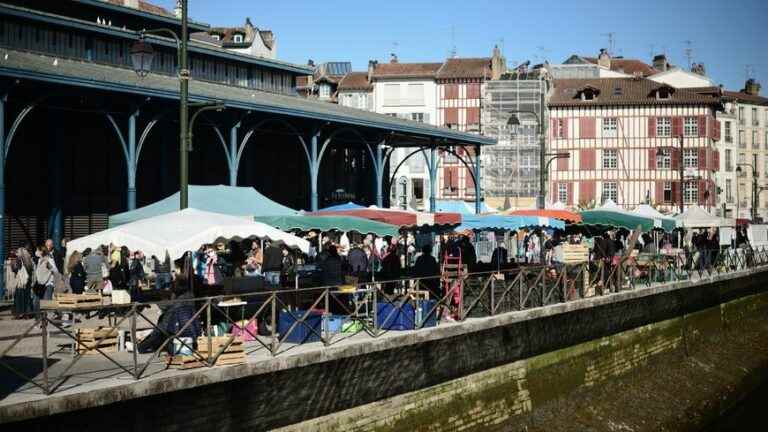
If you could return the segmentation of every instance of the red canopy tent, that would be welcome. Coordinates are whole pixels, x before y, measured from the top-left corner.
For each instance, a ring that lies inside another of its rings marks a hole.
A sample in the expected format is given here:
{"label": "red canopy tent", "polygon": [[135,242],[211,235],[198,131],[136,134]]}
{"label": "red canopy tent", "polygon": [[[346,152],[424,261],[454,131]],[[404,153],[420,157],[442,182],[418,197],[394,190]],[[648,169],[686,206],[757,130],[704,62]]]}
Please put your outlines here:
{"label": "red canopy tent", "polygon": [[582,221],[582,218],[580,214],[566,210],[548,209],[522,209],[510,212],[509,214],[514,215],[526,216],[545,217],[554,218],[573,223],[578,223]]}
{"label": "red canopy tent", "polygon": [[370,208],[316,212],[312,215],[326,215],[353,216],[404,227],[408,227],[430,225],[457,225],[461,223],[462,219],[460,213],[431,213],[415,212],[393,209],[386,209],[371,207]]}

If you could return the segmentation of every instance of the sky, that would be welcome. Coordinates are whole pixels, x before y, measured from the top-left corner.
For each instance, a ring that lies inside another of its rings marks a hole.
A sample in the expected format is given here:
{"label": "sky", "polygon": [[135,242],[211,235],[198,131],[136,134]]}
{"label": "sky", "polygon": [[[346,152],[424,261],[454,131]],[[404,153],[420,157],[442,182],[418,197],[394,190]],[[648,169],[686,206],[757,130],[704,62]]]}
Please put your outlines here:
{"label": "sky", "polygon": [[[613,33],[613,55],[639,59],[651,63],[652,54],[665,53],[673,65],[687,66],[686,48],[691,47],[691,61],[704,63],[709,76],[730,90],[741,90],[748,75],[762,83],[768,95],[768,0],[553,0],[545,1],[491,0],[390,0],[379,2],[340,0],[313,1],[305,0],[278,1],[238,0],[189,0],[190,18],[217,26],[239,26],[249,17],[256,27],[273,30],[278,44],[277,57],[282,60],[302,64],[311,58],[317,63],[327,61],[351,61],[354,70],[366,70],[368,60],[388,61],[391,53],[395,52],[401,62],[439,62],[448,57],[453,49],[459,57],[489,57],[494,45],[501,46],[510,68],[529,59],[534,64],[543,62],[560,63],[572,54],[596,56],[601,48],[610,48],[608,33]],[[149,0],[172,11],[176,0]]]}

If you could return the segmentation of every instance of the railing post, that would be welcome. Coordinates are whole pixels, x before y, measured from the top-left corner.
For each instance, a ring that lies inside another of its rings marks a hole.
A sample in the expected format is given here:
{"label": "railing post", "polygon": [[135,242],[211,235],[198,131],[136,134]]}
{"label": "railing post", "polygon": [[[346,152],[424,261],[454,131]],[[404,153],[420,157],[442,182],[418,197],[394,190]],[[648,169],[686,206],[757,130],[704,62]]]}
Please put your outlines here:
{"label": "railing post", "polygon": [[[49,381],[48,366],[48,341],[47,314],[44,312],[40,312],[41,322],[42,346],[42,353],[43,357],[42,362],[44,385],[46,395],[51,394]],[[75,343],[75,353],[79,347]]]}
{"label": "railing post", "polygon": [[326,288],[324,291],[324,313],[322,319],[322,325],[323,341],[325,347],[329,346],[330,342],[329,317],[330,318],[329,304],[330,288]]}
{"label": "railing post", "polygon": [[207,347],[207,361],[209,366],[213,366],[212,361],[213,354],[212,351],[212,321],[211,304],[212,298],[208,298],[206,305],[206,322],[207,342],[208,346]]}
{"label": "railing post", "polygon": [[378,324],[378,290],[375,283],[371,285],[373,290],[373,303],[372,307],[373,311],[373,336],[374,338],[378,337],[379,333]]}
{"label": "railing post", "polygon": [[131,330],[130,328],[131,336],[131,342],[133,345],[132,353],[132,357],[134,368],[134,379],[139,380],[138,371],[138,361],[137,356],[138,346],[136,332],[136,320],[137,308],[135,304],[134,304],[131,310]]}
{"label": "railing post", "polygon": [[271,342],[271,347],[270,352],[274,357],[276,349],[277,343],[277,332],[276,334],[277,326],[277,322],[276,299],[274,291],[271,297]]}
{"label": "railing post", "polygon": [[496,278],[494,273],[491,275],[490,298],[490,302],[491,316],[495,315],[495,282]]}

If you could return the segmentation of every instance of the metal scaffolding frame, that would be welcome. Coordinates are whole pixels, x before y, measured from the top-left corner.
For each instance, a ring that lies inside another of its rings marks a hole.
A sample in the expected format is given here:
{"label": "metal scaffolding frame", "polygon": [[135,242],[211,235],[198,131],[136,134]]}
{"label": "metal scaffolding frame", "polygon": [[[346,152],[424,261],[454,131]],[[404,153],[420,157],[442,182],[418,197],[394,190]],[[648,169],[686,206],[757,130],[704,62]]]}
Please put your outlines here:
{"label": "metal scaffolding frame", "polygon": [[539,189],[540,163],[540,143],[539,139],[540,123],[548,82],[538,73],[507,75],[499,80],[487,81],[484,88],[482,118],[484,135],[498,140],[498,144],[492,148],[486,149],[483,156],[484,176],[482,185],[487,197],[517,198],[524,197],[536,197]]}

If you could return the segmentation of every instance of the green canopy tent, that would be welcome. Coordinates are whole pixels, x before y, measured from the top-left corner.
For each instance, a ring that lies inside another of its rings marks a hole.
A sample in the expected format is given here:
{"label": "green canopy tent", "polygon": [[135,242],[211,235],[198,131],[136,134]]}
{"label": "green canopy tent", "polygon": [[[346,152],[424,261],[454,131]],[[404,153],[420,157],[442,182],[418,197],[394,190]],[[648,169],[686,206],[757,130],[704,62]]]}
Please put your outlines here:
{"label": "green canopy tent", "polygon": [[[297,211],[269,199],[251,187],[242,187],[218,185],[212,186],[189,185],[189,208],[194,208],[205,211],[235,216],[251,217],[255,215],[265,216],[296,215]],[[179,211],[179,193],[178,192],[166,198],[143,207],[130,211],[109,216],[109,229],[128,223],[152,217]]]}
{"label": "green canopy tent", "polygon": [[386,236],[394,236],[398,235],[399,228],[398,226],[362,218],[350,216],[319,216],[298,215],[294,216],[255,216],[254,220],[280,229],[284,231],[299,230],[303,231],[316,230],[323,232],[333,230],[337,230],[343,232],[354,231],[364,234],[371,233],[381,237]]}
{"label": "green canopy tent", "polygon": [[639,225],[644,232],[653,230],[655,226],[653,219],[619,212],[604,210],[590,210],[581,212],[582,220],[581,224],[586,225],[623,228],[630,230],[635,230]]}

